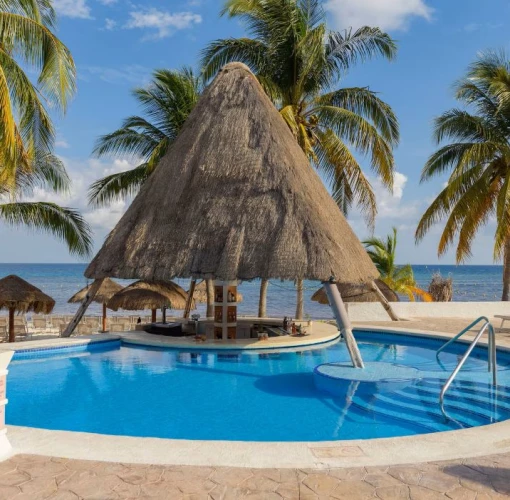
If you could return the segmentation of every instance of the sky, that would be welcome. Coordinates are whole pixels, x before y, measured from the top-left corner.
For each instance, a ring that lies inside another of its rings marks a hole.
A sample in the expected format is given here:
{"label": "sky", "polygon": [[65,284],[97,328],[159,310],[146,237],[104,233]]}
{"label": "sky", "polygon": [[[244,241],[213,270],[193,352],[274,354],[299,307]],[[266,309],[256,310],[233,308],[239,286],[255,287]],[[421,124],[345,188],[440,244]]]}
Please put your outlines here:
{"label": "sky", "polygon": [[[431,134],[434,117],[455,106],[452,86],[481,51],[489,49],[509,49],[508,28],[510,1],[490,0],[483,2],[456,0],[330,0],[324,2],[330,29],[338,30],[365,25],[379,26],[397,40],[399,50],[395,62],[378,59],[354,67],[339,85],[346,86],[368,86],[392,106],[400,121],[401,143],[395,151],[396,169],[394,190],[389,194],[370,170],[369,160],[360,159],[376,192],[379,211],[374,235],[385,236],[394,225],[400,231],[396,257],[399,263],[424,264],[452,264],[456,262],[453,250],[438,260],[437,249],[441,226],[435,226],[418,246],[414,242],[414,232],[419,218],[444,184],[446,178],[438,178],[424,184],[419,183],[421,168],[435,148]],[[187,65],[197,68],[201,50],[213,39],[243,36],[244,30],[238,21],[220,17],[223,0],[53,0],[59,19],[58,35],[70,49],[76,62],[78,74],[78,91],[66,115],[55,120],[58,132],[56,152],[64,162],[74,184],[68,196],[58,196],[38,189],[29,200],[52,201],[80,210],[92,226],[96,251],[127,207],[129,201],[113,203],[112,207],[94,210],[87,206],[87,188],[95,180],[107,174],[131,168],[137,164],[131,159],[98,159],[90,156],[97,136],[114,131],[125,117],[141,112],[131,94],[133,87],[148,85],[152,71],[159,68],[175,69]],[[0,262],[83,262],[69,254],[65,245],[50,236],[0,224]],[[492,220],[477,236],[469,264],[492,264],[494,224]],[[371,236],[364,222],[354,208],[348,219],[360,239]]]}

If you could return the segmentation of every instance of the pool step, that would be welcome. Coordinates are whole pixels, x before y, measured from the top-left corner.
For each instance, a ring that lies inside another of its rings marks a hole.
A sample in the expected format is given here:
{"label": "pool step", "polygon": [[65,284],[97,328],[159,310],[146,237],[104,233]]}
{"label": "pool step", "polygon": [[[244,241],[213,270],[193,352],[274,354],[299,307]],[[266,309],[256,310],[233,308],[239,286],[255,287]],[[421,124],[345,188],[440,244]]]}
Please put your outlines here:
{"label": "pool step", "polygon": [[[504,418],[510,418],[510,398],[497,394],[494,398],[493,392],[469,391],[460,391],[451,387],[448,391],[445,397],[445,403],[448,404],[455,402],[455,404],[474,404],[480,406],[483,410],[491,409],[493,404],[497,404],[497,409],[504,413]],[[409,398],[433,404],[438,402],[440,389],[436,390],[432,390],[416,386],[411,388],[406,388],[399,392],[404,398]]]}
{"label": "pool step", "polygon": [[450,430],[459,428],[459,426],[453,427],[443,422],[431,422],[430,417],[420,420],[408,415],[405,408],[397,409],[393,409],[385,406],[369,404],[357,396],[352,399],[351,407],[358,409],[358,411],[363,413],[365,418],[367,413],[373,416],[374,423],[378,423],[379,421],[378,417],[383,417],[396,422],[405,422],[406,424],[420,427],[423,430],[420,432],[433,432]]}
{"label": "pool step", "polygon": [[439,393],[446,380],[423,379],[415,384],[393,392],[387,392],[368,394],[357,394],[352,399],[353,404],[360,410],[377,415],[381,415],[391,419],[403,420],[411,424],[427,425],[435,431],[456,429],[488,424],[510,418],[510,392],[506,388],[498,389],[498,397],[494,400],[486,384],[467,381],[456,381],[449,390],[445,400],[445,409],[449,419],[442,414],[439,404]]}
{"label": "pool step", "polygon": [[389,402],[380,398],[379,395],[354,396],[351,403],[364,411],[375,416],[380,415],[395,420],[404,421],[410,424],[415,424],[429,428],[431,432],[444,431],[470,427],[473,425],[463,421],[457,422],[448,421],[445,417],[422,409],[418,410],[409,407],[396,401]]}
{"label": "pool step", "polygon": [[[449,395],[445,400],[445,409],[446,413],[456,419],[469,419],[470,425],[482,425],[494,422],[498,420],[510,417],[510,410],[497,406],[493,407],[485,403],[478,401],[474,404]],[[443,416],[439,404],[439,399],[438,395],[430,395],[426,397],[418,394],[395,393],[391,396],[406,406],[414,409],[419,410],[425,406],[428,410],[428,414],[432,413],[440,418]],[[380,394],[380,398],[384,401],[387,396]]]}

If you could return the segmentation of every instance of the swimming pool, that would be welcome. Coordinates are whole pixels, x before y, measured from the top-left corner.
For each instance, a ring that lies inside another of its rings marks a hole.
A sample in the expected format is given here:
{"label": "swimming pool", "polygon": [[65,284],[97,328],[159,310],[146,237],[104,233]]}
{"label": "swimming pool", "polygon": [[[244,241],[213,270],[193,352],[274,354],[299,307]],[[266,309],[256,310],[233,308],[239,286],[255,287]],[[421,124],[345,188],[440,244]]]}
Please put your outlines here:
{"label": "swimming pool", "polygon": [[183,439],[254,441],[324,441],[412,435],[484,425],[510,418],[510,354],[498,352],[498,389],[493,391],[487,369],[487,351],[481,347],[476,349],[447,394],[445,408],[451,419],[446,419],[439,410],[438,399],[440,388],[466,349],[465,345],[455,344],[441,354],[439,364],[434,353],[445,341],[428,338],[358,331],[356,335],[364,361],[393,363],[416,368],[422,375],[405,383],[374,385],[370,391],[360,390],[354,383],[344,382],[345,395],[340,396],[318,389],[314,380],[314,368],[325,363],[348,361],[345,345],[341,343],[304,351],[236,352],[189,351],[140,347],[117,343],[105,343],[80,352],[50,351],[40,354],[16,354],[9,369],[7,424],[42,428],[119,435]]}

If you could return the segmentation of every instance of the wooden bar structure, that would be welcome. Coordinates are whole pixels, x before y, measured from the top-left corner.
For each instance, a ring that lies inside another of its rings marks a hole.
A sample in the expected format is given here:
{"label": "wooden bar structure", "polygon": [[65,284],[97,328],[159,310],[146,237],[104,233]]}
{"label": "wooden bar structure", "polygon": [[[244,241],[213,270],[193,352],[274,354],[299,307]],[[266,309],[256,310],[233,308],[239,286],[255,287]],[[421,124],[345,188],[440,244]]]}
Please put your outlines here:
{"label": "wooden bar structure", "polygon": [[231,340],[236,339],[237,333],[237,281],[215,281],[214,288],[214,340]]}

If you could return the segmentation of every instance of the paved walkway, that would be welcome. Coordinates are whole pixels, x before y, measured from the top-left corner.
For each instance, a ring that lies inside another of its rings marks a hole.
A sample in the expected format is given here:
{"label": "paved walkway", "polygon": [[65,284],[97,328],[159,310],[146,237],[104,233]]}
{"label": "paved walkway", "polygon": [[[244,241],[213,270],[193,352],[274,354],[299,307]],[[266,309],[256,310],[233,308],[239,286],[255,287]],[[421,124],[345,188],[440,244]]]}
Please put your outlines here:
{"label": "paved walkway", "polygon": [[72,460],[25,455],[18,455],[0,464],[0,499],[30,500],[47,499],[61,500],[94,499],[100,500],[115,499],[227,500],[234,499],[270,500],[293,499],[305,500],[328,499],[357,500],[376,498],[383,500],[405,499],[418,500],[453,499],[466,500],[484,500],[510,498],[510,454],[468,460],[388,467],[317,470],[277,469],[239,469],[231,468],[137,465]]}

